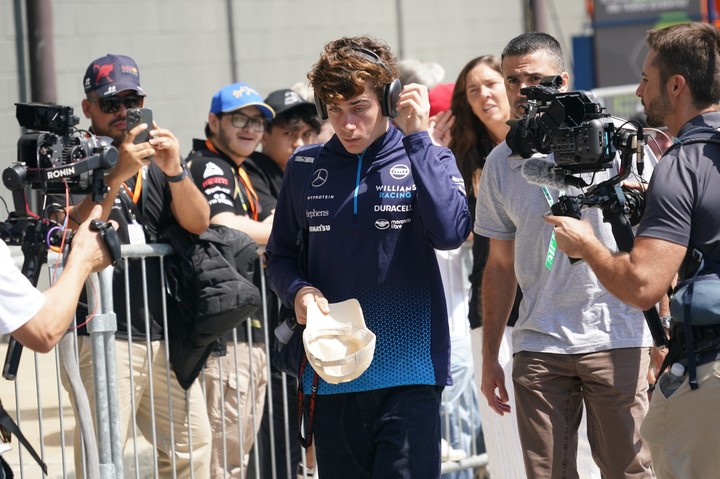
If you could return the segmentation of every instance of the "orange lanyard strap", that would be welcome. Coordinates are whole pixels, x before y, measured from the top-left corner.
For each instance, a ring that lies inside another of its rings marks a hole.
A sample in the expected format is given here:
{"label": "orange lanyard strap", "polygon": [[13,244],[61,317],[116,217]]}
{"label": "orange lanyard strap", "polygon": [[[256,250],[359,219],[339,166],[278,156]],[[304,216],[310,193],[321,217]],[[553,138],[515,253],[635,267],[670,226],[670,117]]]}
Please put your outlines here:
{"label": "orange lanyard strap", "polygon": [[[255,221],[258,221],[258,209],[259,199],[257,194],[253,187],[251,182],[244,169],[238,165],[237,170],[238,176],[247,194],[248,195],[242,195],[247,197],[247,206],[244,205],[246,212],[249,208],[249,211]],[[208,150],[220,156],[220,154],[210,140],[206,140],[205,145]]]}
{"label": "orange lanyard strap", "polygon": [[134,190],[130,190],[130,189],[124,181],[122,184],[128,194],[132,199],[133,203],[137,204],[139,200],[141,195],[143,179],[142,174],[142,168],[137,173],[135,186]]}
{"label": "orange lanyard strap", "polygon": [[259,201],[258,196],[253,187],[251,182],[244,169],[239,165],[238,170],[238,175],[245,189],[248,194],[248,201],[251,213],[254,220],[258,222],[258,213],[257,208]]}

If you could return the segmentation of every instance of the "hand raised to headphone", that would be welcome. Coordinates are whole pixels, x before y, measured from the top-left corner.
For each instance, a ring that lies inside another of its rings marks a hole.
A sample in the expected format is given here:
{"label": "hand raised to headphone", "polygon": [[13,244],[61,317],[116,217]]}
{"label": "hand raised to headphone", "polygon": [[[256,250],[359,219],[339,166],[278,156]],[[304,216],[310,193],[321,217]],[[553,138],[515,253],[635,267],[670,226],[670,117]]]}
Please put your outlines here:
{"label": "hand raised to headphone", "polygon": [[430,106],[427,87],[419,84],[412,83],[404,86],[400,94],[397,106],[398,111],[398,115],[394,120],[395,123],[406,135],[420,131],[427,131],[429,124],[429,118]]}

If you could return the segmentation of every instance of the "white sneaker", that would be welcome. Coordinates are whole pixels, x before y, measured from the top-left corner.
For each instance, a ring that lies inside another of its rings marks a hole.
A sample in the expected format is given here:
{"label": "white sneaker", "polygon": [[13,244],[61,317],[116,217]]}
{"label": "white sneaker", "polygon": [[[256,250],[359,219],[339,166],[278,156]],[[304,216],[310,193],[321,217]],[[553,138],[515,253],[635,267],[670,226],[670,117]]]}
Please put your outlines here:
{"label": "white sneaker", "polygon": [[441,439],[441,462],[456,462],[466,458],[467,456],[466,452],[460,449],[456,449],[450,446],[448,442],[444,439]]}

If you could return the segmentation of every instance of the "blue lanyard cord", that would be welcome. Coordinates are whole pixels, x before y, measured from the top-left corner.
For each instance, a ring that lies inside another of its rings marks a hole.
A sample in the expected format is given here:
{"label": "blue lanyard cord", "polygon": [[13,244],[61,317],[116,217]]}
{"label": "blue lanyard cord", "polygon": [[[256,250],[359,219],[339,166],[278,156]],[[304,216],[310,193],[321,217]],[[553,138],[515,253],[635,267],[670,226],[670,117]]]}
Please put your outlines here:
{"label": "blue lanyard cord", "polygon": [[354,211],[354,215],[357,216],[358,212],[358,196],[360,184],[362,163],[362,160],[366,151],[365,149],[361,154],[356,154],[358,160],[356,178],[356,185],[354,190],[353,207]]}

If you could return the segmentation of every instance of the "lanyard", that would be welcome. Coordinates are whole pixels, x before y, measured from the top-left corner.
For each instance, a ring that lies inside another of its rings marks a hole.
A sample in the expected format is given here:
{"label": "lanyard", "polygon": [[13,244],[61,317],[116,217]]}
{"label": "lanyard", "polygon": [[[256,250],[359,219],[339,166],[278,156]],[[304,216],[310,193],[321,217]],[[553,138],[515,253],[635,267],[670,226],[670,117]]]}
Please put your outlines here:
{"label": "lanyard", "polygon": [[137,204],[141,196],[143,179],[142,172],[142,167],[138,172],[136,177],[136,181],[134,189],[132,191],[124,181],[122,185],[130,198],[131,198],[134,204]]}
{"label": "lanyard", "polygon": [[[555,257],[557,247],[554,229],[553,229],[545,261],[545,267],[549,270],[551,270]],[[541,186],[541,188],[546,200],[551,207],[554,202],[546,186]]]}
{"label": "lanyard", "polygon": [[[238,177],[243,185],[246,194],[242,194],[236,183],[236,193],[240,195],[243,202],[243,209],[252,216],[255,221],[258,221],[258,209],[259,199],[245,170],[241,166],[237,166],[237,171]],[[205,144],[208,150],[218,155],[220,154],[210,140],[206,140]]]}
{"label": "lanyard", "polygon": [[259,201],[258,196],[254,189],[250,180],[245,170],[240,166],[238,166],[238,176],[245,189],[247,193],[248,205],[253,218],[256,221],[258,221],[258,215],[257,206]]}

